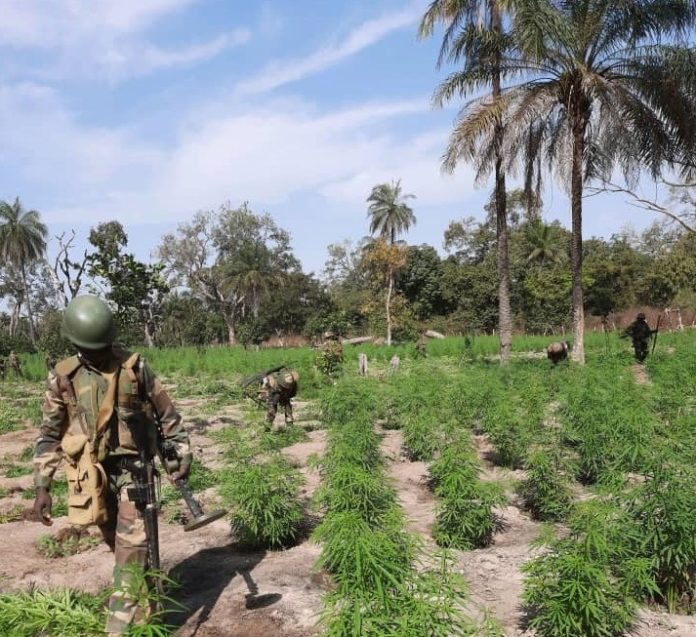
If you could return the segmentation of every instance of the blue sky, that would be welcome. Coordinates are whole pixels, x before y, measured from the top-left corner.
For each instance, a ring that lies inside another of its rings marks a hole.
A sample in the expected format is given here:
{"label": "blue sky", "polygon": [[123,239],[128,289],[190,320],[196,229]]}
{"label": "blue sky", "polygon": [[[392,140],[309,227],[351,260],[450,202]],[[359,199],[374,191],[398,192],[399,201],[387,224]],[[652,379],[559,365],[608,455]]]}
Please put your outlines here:
{"label": "blue sky", "polygon": [[[116,218],[125,225],[134,252],[147,259],[163,235],[199,211],[248,200],[253,211],[269,213],[292,234],[295,251],[307,270],[321,271],[328,243],[360,239],[367,231],[366,198],[374,184],[400,178],[405,191],[416,195],[413,205],[418,221],[407,237],[410,243],[427,242],[439,248],[448,221],[471,215],[481,218],[490,185],[476,187],[465,164],[452,176],[441,175],[439,162],[457,107],[436,111],[429,106],[432,90],[445,73],[434,68],[440,39],[418,41],[415,30],[428,0],[298,0],[246,2],[221,0],[0,0],[0,198],[9,200],[18,195],[26,206],[40,210],[53,235],[74,227],[83,240],[92,224]],[[616,195],[603,195],[587,201],[584,234],[608,236],[632,221],[639,229],[655,219],[650,214],[631,207]],[[545,194],[546,216],[568,223],[568,198],[558,186]]]}

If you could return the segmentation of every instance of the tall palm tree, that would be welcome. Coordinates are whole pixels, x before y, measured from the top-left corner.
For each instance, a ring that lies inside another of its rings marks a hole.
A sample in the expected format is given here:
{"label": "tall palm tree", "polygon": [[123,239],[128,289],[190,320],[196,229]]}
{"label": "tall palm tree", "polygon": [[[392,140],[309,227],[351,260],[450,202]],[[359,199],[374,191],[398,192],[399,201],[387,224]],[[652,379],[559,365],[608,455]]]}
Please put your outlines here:
{"label": "tall palm tree", "polygon": [[27,284],[26,269],[43,256],[46,249],[46,240],[48,232],[46,225],[41,222],[39,212],[35,210],[26,211],[17,197],[12,205],[4,201],[0,201],[0,257],[6,262],[18,267],[20,271],[24,288],[24,298],[26,303],[29,322],[30,338],[34,344],[36,339],[30,295]]}
{"label": "tall palm tree", "polygon": [[[573,359],[584,364],[584,318],[582,276],[582,199],[585,182],[595,177],[607,178],[618,165],[630,181],[646,169],[655,177],[667,166],[693,172],[696,128],[691,117],[696,105],[696,51],[673,44],[694,26],[694,2],[683,0],[516,0],[515,5],[513,41],[501,63],[502,78],[509,82],[498,99],[483,98],[471,101],[459,116],[445,161],[456,162],[459,157],[477,158],[479,173],[490,172],[502,117],[508,166],[521,163],[528,167],[542,158],[570,188],[572,224],[571,257],[574,342]],[[485,77],[491,70],[482,67],[477,72]]]}
{"label": "tall palm tree", "polygon": [[385,183],[376,185],[372,190],[368,198],[368,217],[370,217],[370,234],[377,234],[386,244],[388,240],[393,249],[385,251],[385,258],[386,268],[387,288],[385,296],[385,308],[387,328],[387,345],[391,345],[392,337],[392,328],[391,305],[395,282],[395,276],[397,268],[394,264],[398,259],[394,253],[397,235],[408,230],[417,220],[411,207],[407,205],[406,200],[415,198],[414,194],[402,194],[401,181],[398,180],[389,184]]}
{"label": "tall palm tree", "polygon": [[[463,69],[450,75],[441,85],[436,93],[436,101],[441,104],[457,96],[463,96],[484,86],[491,86],[491,100],[496,103],[502,95],[501,72],[504,52],[508,46],[508,37],[503,28],[504,13],[511,8],[511,0],[433,0],[420,23],[419,36],[424,37],[432,35],[435,24],[441,23],[446,27],[438,59],[438,68],[445,61],[453,63],[463,63]],[[495,182],[494,191],[496,218],[500,352],[501,364],[507,364],[510,358],[512,334],[512,318],[509,289],[510,285],[508,235],[506,196],[506,180],[502,147],[504,138],[502,121],[499,117],[495,125],[493,157],[495,169]],[[451,173],[458,162],[444,161],[444,168]]]}
{"label": "tall palm tree", "polygon": [[370,217],[370,233],[378,235],[394,244],[396,240],[397,235],[407,231],[410,227],[416,223],[416,218],[412,208],[406,204],[406,200],[415,198],[414,194],[402,194],[401,180],[395,182],[379,184],[374,187],[367,199],[368,205],[368,217]]}

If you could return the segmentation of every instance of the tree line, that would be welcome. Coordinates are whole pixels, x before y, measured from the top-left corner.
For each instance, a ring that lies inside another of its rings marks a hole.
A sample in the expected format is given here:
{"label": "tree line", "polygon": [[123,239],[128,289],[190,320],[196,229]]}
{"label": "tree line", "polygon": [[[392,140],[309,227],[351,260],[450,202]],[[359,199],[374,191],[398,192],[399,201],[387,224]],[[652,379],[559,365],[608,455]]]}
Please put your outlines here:
{"label": "tree line", "polygon": [[[257,345],[271,338],[281,344],[297,334],[310,341],[328,330],[344,335],[371,334],[398,341],[413,340],[426,328],[459,335],[499,332],[496,209],[493,195],[480,222],[472,217],[451,221],[443,236],[443,256],[433,245],[410,245],[401,238],[417,220],[399,181],[375,186],[367,201],[369,235],[355,244],[345,241],[329,245],[326,263],[320,275],[303,272],[292,248],[290,235],[267,214],[254,213],[247,204],[199,213],[160,240],[154,263],[143,263],[128,251],[128,236],[118,220],[98,224],[89,231],[89,248],[77,253],[74,232],[54,237],[53,261],[47,259],[48,231],[37,211],[25,211],[20,201],[0,203],[0,252],[5,258],[0,270],[0,296],[8,310],[0,313],[0,356],[11,350],[41,350],[56,356],[71,350],[60,334],[60,311],[74,296],[91,291],[104,297],[112,304],[124,342],[141,346],[201,346],[211,344]],[[665,220],[640,233],[621,233],[607,239],[591,238],[583,241],[584,310],[604,319],[636,305],[696,310],[696,234]],[[532,333],[561,333],[572,324],[570,261],[573,235],[558,222],[542,221],[542,202],[535,197],[530,210],[524,190],[507,192],[511,320],[516,330]]]}

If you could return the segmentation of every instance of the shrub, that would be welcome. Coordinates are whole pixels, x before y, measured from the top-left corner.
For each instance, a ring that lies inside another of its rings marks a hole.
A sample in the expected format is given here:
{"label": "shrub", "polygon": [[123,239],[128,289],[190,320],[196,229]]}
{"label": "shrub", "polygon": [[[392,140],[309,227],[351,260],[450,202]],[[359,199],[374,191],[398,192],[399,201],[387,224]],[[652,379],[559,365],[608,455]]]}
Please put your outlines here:
{"label": "shrub", "polygon": [[531,512],[533,519],[544,521],[556,521],[564,519],[570,510],[572,498],[568,482],[563,473],[557,457],[546,451],[537,451],[531,455],[527,462],[527,478],[520,484],[519,493],[524,502],[524,506]]}
{"label": "shrub", "polygon": [[302,481],[299,473],[279,457],[265,464],[247,466],[239,470],[230,470],[222,473],[222,483],[219,489],[221,495],[225,501],[235,508],[232,517],[232,527],[242,543],[256,548],[260,547],[276,549],[284,548],[291,545],[297,540],[304,517],[298,494]]}

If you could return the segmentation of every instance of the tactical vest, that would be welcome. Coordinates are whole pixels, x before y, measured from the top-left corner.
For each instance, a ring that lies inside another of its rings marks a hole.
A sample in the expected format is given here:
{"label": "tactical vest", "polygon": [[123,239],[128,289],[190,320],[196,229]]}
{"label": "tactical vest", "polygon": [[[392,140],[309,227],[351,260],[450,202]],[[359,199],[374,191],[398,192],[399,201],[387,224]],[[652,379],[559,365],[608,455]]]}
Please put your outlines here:
{"label": "tactical vest", "polygon": [[152,410],[143,388],[140,356],[136,353],[117,353],[111,371],[101,373],[83,365],[78,356],[71,357],[56,364],[55,371],[58,378],[58,386],[67,409],[68,423],[63,439],[63,450],[71,449],[70,438],[87,436],[91,444],[95,462],[101,462],[110,455],[135,455],[143,445],[149,454],[155,453],[157,429],[152,426]]}

